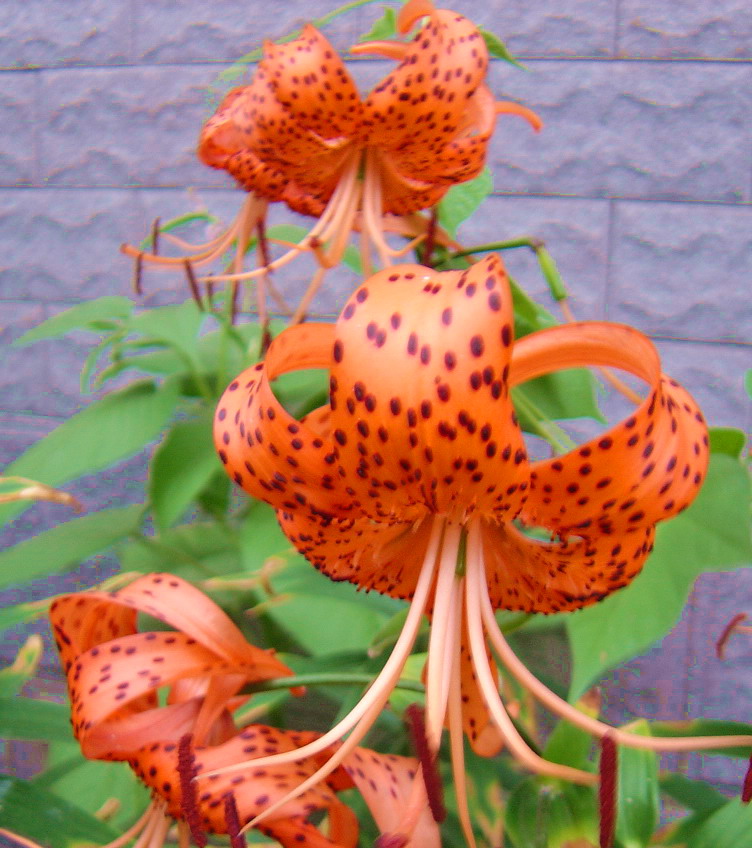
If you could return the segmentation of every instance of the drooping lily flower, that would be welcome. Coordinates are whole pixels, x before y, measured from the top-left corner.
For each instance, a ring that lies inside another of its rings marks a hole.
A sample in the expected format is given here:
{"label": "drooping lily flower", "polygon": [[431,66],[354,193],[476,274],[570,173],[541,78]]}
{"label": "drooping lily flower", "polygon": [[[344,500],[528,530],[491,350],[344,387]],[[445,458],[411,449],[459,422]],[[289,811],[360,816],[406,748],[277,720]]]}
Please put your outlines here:
{"label": "drooping lily flower", "polygon": [[[190,584],[171,574],[150,574],[115,592],[96,591],[57,598],[49,613],[68,682],[74,732],[87,758],[127,761],[138,776],[152,791],[153,801],[140,820],[109,848],[114,848],[137,836],[139,848],[161,848],[173,819],[177,823],[181,846],[188,844],[190,833],[201,846],[207,832],[228,834],[236,845],[242,826],[276,802],[294,793],[295,797],[265,821],[263,831],[286,847],[355,848],[359,828],[352,811],[336,798],[336,792],[356,785],[383,831],[399,830],[404,820],[417,827],[427,846],[438,846],[438,833],[424,802],[413,790],[417,761],[362,749],[350,753],[338,770],[298,793],[298,786],[319,769],[321,754],[277,769],[252,769],[247,776],[193,780],[198,772],[295,749],[316,739],[320,734],[280,730],[258,724],[237,728],[232,714],[251,697],[238,694],[244,685],[293,674],[270,652],[250,645],[222,610]],[[156,617],[176,630],[138,632],[138,612]],[[331,825],[328,838],[307,819],[316,810],[326,811]],[[158,692],[167,687],[167,699],[160,705]]]}
{"label": "drooping lily flower", "polygon": [[[544,760],[530,750],[512,723],[499,693],[492,647],[505,669],[547,707],[598,737],[652,750],[680,750],[752,743],[752,737],[658,739],[613,729],[571,707],[537,680],[512,652],[493,615],[496,609],[549,613],[580,609],[627,585],[638,574],[651,549],[655,524],[687,507],[702,484],[709,459],[705,420],[687,391],[661,373],[659,357],[650,340],[629,326],[596,322],[567,324],[514,340],[512,297],[501,259],[491,255],[465,271],[438,272],[413,264],[379,271],[353,294],[335,325],[307,324],[289,328],[272,343],[265,361],[238,375],[221,398],[215,418],[215,443],[228,474],[250,494],[271,503],[288,538],[324,575],[411,601],[404,627],[386,664],[358,705],[331,731],[301,751],[261,760],[265,764],[290,762],[304,752],[313,754],[350,731],[350,736],[315,779],[328,772],[363,737],[388,698],[411,651],[424,613],[432,616],[426,673],[426,737],[431,752],[437,753],[443,727],[448,724],[459,809],[468,841],[474,844],[465,795],[462,735],[483,755],[495,754],[502,742],[530,770],[582,783],[598,780],[594,775]],[[644,382],[645,396],[627,419],[565,455],[530,462],[509,389],[544,374],[575,367],[620,368]],[[272,381],[283,373],[312,367],[329,370],[330,403],[299,422],[289,415],[273,394]]]}
{"label": "drooping lily flower", "polygon": [[[228,171],[249,194],[236,221],[216,239],[194,248],[189,256],[174,258],[145,254],[130,246],[122,248],[127,254],[162,267],[207,265],[237,245],[231,273],[212,276],[213,281],[257,278],[263,287],[265,272],[282,266],[305,250],[314,252],[321,266],[297,311],[302,317],[327,268],[339,262],[354,228],[360,230],[363,265],[370,274],[372,245],[384,266],[401,253],[386,243],[384,216],[407,216],[435,205],[452,185],[471,179],[481,172],[498,112],[518,114],[539,130],[541,122],[533,112],[515,103],[496,103],[485,82],[489,57],[481,34],[469,20],[449,10],[435,9],[430,0],[410,0],[399,13],[398,30],[405,34],[425,15],[428,19],[411,42],[369,42],[352,48],[355,53],[379,53],[400,63],[363,101],[345,66],[327,39],[311,25],[305,27],[300,37],[279,46],[268,42],[251,84],[231,91],[201,132],[198,154],[206,165]],[[319,218],[301,243],[273,262],[262,256],[259,268],[243,272],[243,259],[251,239],[263,224],[269,202],[283,202],[294,211]],[[414,219],[409,224],[418,241],[423,237]]]}

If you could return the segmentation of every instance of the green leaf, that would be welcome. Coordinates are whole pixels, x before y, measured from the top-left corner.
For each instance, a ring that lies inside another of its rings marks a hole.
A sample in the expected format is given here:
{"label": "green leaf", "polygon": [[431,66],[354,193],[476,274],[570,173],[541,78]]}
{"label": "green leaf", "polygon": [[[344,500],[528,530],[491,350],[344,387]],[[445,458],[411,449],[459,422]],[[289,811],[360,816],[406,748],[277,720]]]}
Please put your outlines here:
{"label": "green leaf", "polygon": [[553,298],[557,301],[565,300],[568,296],[566,288],[563,282],[557,266],[553,258],[545,247],[538,246],[535,251],[539,266]]}
{"label": "green leaf", "polygon": [[25,333],[13,342],[13,347],[21,347],[43,339],[55,338],[66,334],[73,330],[81,328],[91,329],[90,325],[110,319],[124,319],[130,316],[134,305],[131,300],[125,297],[115,296],[106,296],[81,303],[55,315]]}
{"label": "green leaf", "polygon": [[746,391],[750,398],[752,398],[752,368],[745,373],[744,379],[744,383]]}
{"label": "green leaf", "polygon": [[519,68],[524,70],[524,65],[514,58],[502,40],[494,34],[482,28],[478,28],[483,38],[490,55],[502,59]]}
{"label": "green leaf", "polygon": [[73,848],[84,842],[99,844],[109,843],[118,835],[112,828],[76,806],[28,782],[12,777],[0,775],[0,827],[51,848]]}
{"label": "green leaf", "polygon": [[135,316],[130,323],[130,332],[140,334],[151,340],[167,345],[181,354],[188,363],[194,363],[196,343],[201,326],[206,316],[199,309],[196,303],[191,299],[180,304],[149,309]]}
{"label": "green leaf", "polygon": [[710,443],[710,448],[713,453],[722,453],[732,457],[738,460],[741,456],[747,441],[745,433],[739,429],[724,427],[718,427],[709,429]]}
{"label": "green leaf", "polygon": [[112,826],[123,830],[136,821],[149,804],[149,791],[135,776],[126,763],[92,761],[83,757],[77,742],[66,743],[54,742],[48,748],[48,768],[41,774],[34,777],[31,781],[36,788],[52,792],[61,799],[80,806],[85,811],[92,814],[98,811],[110,799],[116,799],[119,807],[108,823]]}
{"label": "green leaf", "polygon": [[11,698],[20,693],[23,686],[36,672],[43,650],[43,643],[41,637],[37,634],[31,634],[19,650],[13,663],[9,666],[0,670],[0,698]]}
{"label": "green leaf", "polygon": [[737,461],[724,454],[712,454],[707,479],[698,497],[689,509],[672,520],[658,525],[655,547],[642,572],[631,585],[615,593],[598,604],[565,616],[573,657],[573,672],[569,699],[576,699],[606,670],[643,652],[658,639],[662,638],[678,620],[694,580],[705,571],[731,570],[750,563],[752,554],[749,532],[750,483],[746,472]]}
{"label": "green leaf", "polygon": [[680,773],[668,773],[660,777],[660,790],[681,805],[695,812],[708,813],[713,812],[723,806],[728,800],[722,793],[703,781],[693,780]]}
{"label": "green leaf", "polygon": [[[605,423],[605,419],[599,409],[596,398],[595,382],[591,373],[586,369],[577,368],[563,370],[544,375],[512,389],[513,399],[522,396],[527,403],[531,403],[546,418],[553,420],[588,418]],[[521,426],[527,430],[533,429],[524,410],[517,409]]]}
{"label": "green leaf", "polygon": [[76,566],[92,555],[104,551],[116,542],[138,530],[143,510],[143,505],[131,505],[101,511],[60,524],[0,553],[0,586],[26,581]]}
{"label": "green leaf", "polygon": [[31,621],[36,618],[46,615],[46,606],[37,602],[24,603],[0,609],[0,632],[8,628]]}
{"label": "green leaf", "polygon": [[361,36],[358,40],[359,43],[370,41],[386,40],[394,38],[397,34],[397,30],[396,26],[397,16],[395,10],[389,7],[384,7],[384,13],[382,17],[375,22],[369,32]]}
{"label": "green leaf", "polygon": [[687,848],[752,848],[752,806],[743,803],[738,799],[733,799],[713,813],[705,818],[698,829],[694,831],[686,842]]}
{"label": "green leaf", "polygon": [[195,419],[179,422],[172,427],[153,455],[149,478],[149,494],[158,529],[164,530],[176,522],[207,484],[219,467],[219,463],[212,440],[212,413],[206,409],[201,416]]}
{"label": "green leaf", "polygon": [[452,186],[438,205],[439,222],[453,237],[456,233],[458,226],[475,212],[488,195],[493,191],[493,178],[489,168],[485,167],[479,175],[471,180]]}
{"label": "green leaf", "polygon": [[[617,806],[616,835],[623,848],[641,848],[648,845],[659,819],[658,766],[656,754],[650,751],[621,747],[618,753]],[[629,726],[628,730],[641,735],[650,736],[650,729],[646,720],[640,720]]]}
{"label": "green leaf", "polygon": [[515,315],[515,338],[519,338],[538,330],[553,326],[557,323],[552,314],[532,299],[511,277],[510,282]]}
{"label": "green leaf", "polygon": [[543,780],[539,778],[528,778],[516,788],[508,799],[505,823],[509,834],[519,848],[567,848],[568,843],[577,844],[577,840],[588,840],[594,847],[598,840],[598,816],[596,798],[592,788]]}
{"label": "green leaf", "polygon": [[71,740],[70,710],[67,705],[28,698],[16,697],[0,697],[0,736],[7,739],[24,740]]}
{"label": "green leaf", "polygon": [[[140,451],[159,435],[172,416],[178,401],[178,385],[173,381],[168,381],[159,386],[151,381],[139,381],[95,401],[37,442],[4,470],[5,474],[41,479],[48,485],[56,486],[83,475],[99,471]],[[0,524],[17,513],[24,507],[17,503],[0,506]]]}
{"label": "green leaf", "polygon": [[122,570],[143,572],[160,571],[171,571],[187,579],[195,580],[237,573],[241,567],[237,542],[224,526],[213,522],[196,522],[171,529],[153,537],[140,537],[121,551]]}
{"label": "green leaf", "polygon": [[[593,745],[593,741],[591,735],[562,719],[557,724],[547,741],[543,756],[547,760],[583,770],[592,770],[590,755]],[[592,711],[583,710],[592,715]]]}

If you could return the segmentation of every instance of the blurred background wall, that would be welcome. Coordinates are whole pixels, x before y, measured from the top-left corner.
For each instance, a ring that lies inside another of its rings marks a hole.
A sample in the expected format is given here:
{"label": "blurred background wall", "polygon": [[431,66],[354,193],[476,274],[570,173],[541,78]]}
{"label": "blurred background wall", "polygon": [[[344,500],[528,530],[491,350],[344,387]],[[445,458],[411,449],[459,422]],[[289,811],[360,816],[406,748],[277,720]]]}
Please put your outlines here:
{"label": "blurred background wall", "polygon": [[[630,322],[656,340],[668,371],[694,392],[712,424],[751,428],[752,414],[741,380],[752,361],[752,19],[747,0],[467,0],[456,0],[455,8],[503,37],[526,71],[495,60],[489,78],[497,96],[520,100],[540,113],[546,127],[538,137],[516,118],[500,119],[490,158],[496,195],[461,235],[470,243],[532,234],[545,239],[571,292],[576,316]],[[221,69],[268,37],[276,37],[331,8],[328,0],[1,0],[0,22],[0,468],[88,401],[79,392],[78,375],[88,345],[84,336],[11,350],[10,341],[41,320],[87,297],[128,293],[132,269],[117,247],[147,235],[154,216],[169,217],[205,205],[229,221],[241,198],[228,177],[199,165],[194,154],[197,132],[211,111],[210,87]],[[751,644],[740,638],[731,644],[725,664],[714,659],[713,646],[725,623],[738,611],[752,612],[752,574],[744,571],[701,578],[677,628],[650,653],[613,673],[606,688],[609,717],[618,721],[638,713],[657,718],[703,715],[749,719]],[[146,459],[140,458],[71,487],[90,509],[139,499]],[[378,2],[340,19],[325,31],[340,49],[355,41],[382,12]],[[7,545],[69,515],[60,507],[40,506],[27,511],[2,537]],[[93,579],[111,565],[97,560],[66,581],[43,582],[4,593],[3,602],[48,595],[55,588]],[[711,758],[691,758],[688,772],[734,789],[740,771]],[[546,293],[531,258],[518,252],[508,258],[515,277],[537,297]],[[316,301],[317,314],[334,315],[342,304],[343,279],[334,277]],[[383,63],[359,58],[352,71],[366,86],[382,75]],[[147,278],[147,293],[183,283],[153,274]],[[2,643],[4,657],[11,655],[20,634],[9,633]]]}

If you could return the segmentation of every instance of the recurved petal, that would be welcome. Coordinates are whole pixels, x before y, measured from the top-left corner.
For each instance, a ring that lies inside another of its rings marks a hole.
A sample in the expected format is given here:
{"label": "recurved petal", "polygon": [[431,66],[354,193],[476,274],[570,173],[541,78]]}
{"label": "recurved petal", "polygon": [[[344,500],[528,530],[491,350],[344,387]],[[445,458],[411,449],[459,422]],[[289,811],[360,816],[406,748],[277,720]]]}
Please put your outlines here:
{"label": "recurved petal", "polygon": [[282,510],[277,513],[281,528],[296,547],[314,566],[335,581],[348,581],[368,590],[374,590],[400,598],[412,598],[429,541],[432,522],[429,518],[406,521],[396,515],[392,522],[383,521],[376,523],[360,513],[351,518],[321,517],[309,510],[288,513]]}
{"label": "recurved petal", "polygon": [[51,625],[64,670],[68,674],[80,655],[100,644],[123,635],[135,633],[137,614],[135,610],[113,603],[110,594],[103,592],[90,592],[85,594],[74,594],[61,596],[52,602],[49,613]]}
{"label": "recurved petal", "polygon": [[[199,814],[203,825],[209,832],[226,833],[223,799],[229,791],[234,794],[241,825],[250,820],[313,774],[317,766],[312,759],[272,768],[253,769],[252,759],[295,749],[304,741],[303,736],[292,731],[285,731],[263,725],[250,725],[232,739],[220,745],[209,747],[196,746],[194,768],[199,774],[233,764],[248,762],[248,770],[197,779],[197,798]],[[156,744],[142,748],[130,761],[138,776],[157,794],[167,802],[170,815],[179,819],[183,813],[178,764],[178,746],[171,744]],[[313,810],[326,808],[336,798],[325,782],[310,789],[286,804],[264,824],[273,827],[277,821],[293,818],[302,822]]]}
{"label": "recurved petal", "polygon": [[418,145],[436,154],[465,127],[466,103],[485,79],[488,57],[484,41],[474,23],[450,10],[433,10],[426,24],[407,47],[403,60],[370,94],[364,103],[364,122],[371,142],[385,151],[408,145]]}
{"label": "recurved petal", "polygon": [[251,645],[222,609],[201,591],[183,579],[168,573],[147,574],[111,595],[112,601],[149,614],[163,621],[215,654],[217,658],[231,664],[257,665],[260,675],[268,676],[291,674],[290,669],[274,658],[270,652]]}
{"label": "recurved petal", "polygon": [[510,523],[499,524],[483,521],[484,554],[489,595],[495,608],[533,612],[551,613],[578,609],[601,600],[614,591],[627,585],[639,572],[652,548],[654,529],[652,525],[641,525],[605,535],[595,533],[589,537],[573,537],[567,541],[542,541],[526,536]]}
{"label": "recurved petal", "polygon": [[[343,767],[362,795],[382,833],[399,833],[409,805],[418,764],[415,758],[381,754],[365,748],[358,748],[343,762]],[[440,840],[438,828],[426,804],[412,835],[410,844],[424,848],[439,848]]]}
{"label": "recurved petal", "polygon": [[272,343],[265,361],[246,370],[231,383],[220,400],[215,417],[214,440],[220,458],[229,476],[248,493],[288,512],[307,510],[326,516],[346,512],[353,498],[343,490],[337,469],[335,448],[329,439],[308,423],[297,420],[286,411],[274,394],[271,383],[282,374],[297,370],[329,367],[334,336],[334,326],[321,324],[302,324],[287,329]]}
{"label": "recurved petal", "polygon": [[513,385],[557,369],[582,366],[601,366],[624,369],[647,383],[647,395],[630,417],[568,454],[532,465],[530,493],[522,515],[523,521],[566,534],[623,533],[632,529],[639,529],[675,514],[691,502],[703,481],[708,461],[708,440],[705,422],[695,402],[681,386],[661,373],[659,357],[649,339],[628,326],[593,322],[566,325],[535,333],[518,341],[513,355],[511,381]]}
{"label": "recurved petal", "polygon": [[492,254],[465,271],[437,272],[419,265],[397,266],[378,272],[355,292],[338,320],[333,352],[331,400],[333,436],[338,449],[338,462],[363,511],[376,520],[388,520],[392,514],[418,514],[417,510],[456,513],[459,520],[476,510],[515,515],[524,499],[528,468],[523,439],[514,415],[507,385],[512,346],[512,300],[502,261]]}

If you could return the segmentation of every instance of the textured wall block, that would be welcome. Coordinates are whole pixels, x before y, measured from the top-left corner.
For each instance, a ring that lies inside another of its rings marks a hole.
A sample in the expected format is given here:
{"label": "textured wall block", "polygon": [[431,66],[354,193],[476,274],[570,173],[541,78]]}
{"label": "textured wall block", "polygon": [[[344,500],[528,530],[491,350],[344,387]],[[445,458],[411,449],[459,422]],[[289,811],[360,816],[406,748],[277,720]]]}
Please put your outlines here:
{"label": "textured wall block", "polygon": [[664,340],[657,340],[656,344],[661,356],[664,371],[677,379],[695,398],[701,407],[710,426],[729,426],[752,431],[752,406],[745,391],[743,381],[745,371],[749,369],[752,362],[749,347],[729,344],[709,344]]}
{"label": "textured wall block", "polygon": [[[727,646],[723,661],[716,657],[715,646],[726,625],[738,613],[745,613],[752,616],[752,568],[743,568],[734,572],[702,575],[697,581],[689,609],[691,626],[688,643],[690,662],[687,668],[688,713],[690,717],[702,715],[711,718],[732,718],[749,722],[749,704],[752,699],[752,683],[749,672],[752,655],[752,642],[749,635],[739,634],[732,637]],[[690,775],[717,783],[740,786],[747,764],[745,760],[716,757],[695,757],[690,764]]]}
{"label": "textured wall block", "polygon": [[131,2],[124,0],[70,0],[52,3],[47,0],[4,0],[0,6],[0,67],[47,66],[62,64],[98,64],[126,61],[130,55],[131,23]]}
{"label": "textured wall block", "polygon": [[11,348],[12,341],[24,332],[44,320],[44,306],[38,303],[5,301],[0,303],[0,408],[5,412],[24,412],[42,414],[55,414],[47,408],[53,400],[49,376],[49,362],[44,342],[29,348]]}
{"label": "textured wall block", "polygon": [[[609,206],[607,202],[551,198],[508,198],[496,196],[487,199],[473,217],[460,226],[461,244],[469,246],[528,236],[543,239],[558,268],[564,282],[572,296],[572,307],[579,318],[588,319],[603,318],[607,266]],[[526,248],[519,248],[502,253],[510,275],[534,298],[538,299],[558,315],[547,285],[532,251]]]}
{"label": "textured wall block", "polygon": [[445,4],[463,14],[500,37],[515,56],[601,56],[612,55],[615,39],[616,14],[614,3],[585,3],[580,0],[559,0],[555,3],[544,0],[494,0],[488,3],[481,0],[461,0],[453,3]]}
{"label": "textured wall block", "polygon": [[514,193],[560,193],[581,196],[618,196],[644,198],[741,201],[750,198],[750,144],[752,132],[752,67],[745,65],[695,63],[549,62],[531,62],[528,73],[519,72],[505,63],[496,62],[490,75],[493,92],[522,102],[539,112],[546,125],[537,137],[521,119],[502,115],[491,147],[498,189]]}
{"label": "textured wall block", "polygon": [[164,67],[47,71],[42,74],[42,103],[41,158],[44,179],[50,184],[78,186],[159,185],[225,185],[221,175],[199,163],[195,151],[200,128],[210,113],[207,101],[207,88],[216,72],[211,66],[184,67]]}
{"label": "textured wall block", "polygon": [[[136,24],[136,55],[141,61],[158,62],[212,61],[231,62],[260,46],[264,38],[275,40],[302,26],[307,22],[327,14],[339,5],[322,0],[307,2],[300,0],[282,3],[247,2],[247,0],[215,0],[210,4],[195,2],[177,4],[168,0],[151,0],[138,9]],[[344,49],[356,39],[363,29],[360,12],[357,10],[337,18],[325,28],[326,35],[338,48]]]}
{"label": "textured wall block", "polygon": [[646,332],[667,336],[752,342],[752,300],[750,296],[749,280],[752,273],[752,208],[702,205],[619,203],[616,208],[609,315],[612,319],[634,323]]}
{"label": "textured wall block", "polygon": [[129,284],[131,273],[127,262],[119,253],[119,245],[139,232],[133,214],[133,191],[28,189],[20,191],[0,191],[0,250],[4,259],[0,267],[0,299],[35,299],[60,302],[123,292]]}
{"label": "textured wall block", "polygon": [[747,0],[719,0],[711,4],[681,0],[622,0],[620,8],[621,22],[618,44],[618,54],[641,57],[700,57],[749,58],[752,54],[752,18]]}
{"label": "textured wall block", "polygon": [[27,185],[35,181],[37,172],[36,151],[36,99],[38,95],[38,76],[34,73],[20,73],[6,72],[0,74],[0,185],[5,186]]}

